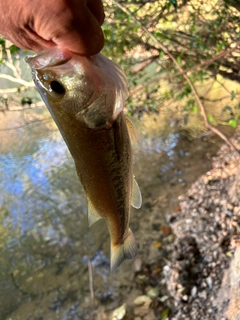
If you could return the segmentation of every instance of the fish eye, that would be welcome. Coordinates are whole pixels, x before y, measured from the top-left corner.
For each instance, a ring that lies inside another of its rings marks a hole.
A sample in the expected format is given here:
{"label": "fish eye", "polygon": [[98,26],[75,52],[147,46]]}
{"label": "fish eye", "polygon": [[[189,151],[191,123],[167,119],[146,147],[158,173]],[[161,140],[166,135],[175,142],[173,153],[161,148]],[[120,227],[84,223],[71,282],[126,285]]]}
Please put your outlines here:
{"label": "fish eye", "polygon": [[65,89],[63,85],[59,82],[55,80],[53,82],[52,80],[49,84],[49,86],[51,90],[52,91],[57,94],[61,95],[65,93]]}

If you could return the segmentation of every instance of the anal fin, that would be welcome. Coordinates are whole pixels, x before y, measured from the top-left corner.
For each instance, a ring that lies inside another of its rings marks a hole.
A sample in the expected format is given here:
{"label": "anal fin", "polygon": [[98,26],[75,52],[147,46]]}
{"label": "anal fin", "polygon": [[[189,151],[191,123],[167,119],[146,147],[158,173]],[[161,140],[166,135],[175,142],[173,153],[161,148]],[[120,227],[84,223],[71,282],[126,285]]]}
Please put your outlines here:
{"label": "anal fin", "polygon": [[111,244],[111,272],[113,273],[120,265],[124,260],[134,258],[137,254],[138,250],[136,242],[133,234],[131,230],[129,229],[128,235],[125,239],[123,244],[115,245]]}

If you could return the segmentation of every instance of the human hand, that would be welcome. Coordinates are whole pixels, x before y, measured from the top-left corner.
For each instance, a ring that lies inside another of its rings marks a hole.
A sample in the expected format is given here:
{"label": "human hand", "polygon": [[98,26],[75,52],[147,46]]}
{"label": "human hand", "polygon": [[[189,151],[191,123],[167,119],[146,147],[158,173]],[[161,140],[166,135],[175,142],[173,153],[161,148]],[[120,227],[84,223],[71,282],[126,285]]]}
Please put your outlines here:
{"label": "human hand", "polygon": [[90,55],[97,54],[102,48],[104,44],[104,39],[101,27],[104,20],[104,12],[101,0],[57,0],[53,1],[49,0],[0,0],[0,34],[5,37],[17,46],[24,49],[32,50],[37,52],[52,46],[57,45],[75,53],[82,55]]}

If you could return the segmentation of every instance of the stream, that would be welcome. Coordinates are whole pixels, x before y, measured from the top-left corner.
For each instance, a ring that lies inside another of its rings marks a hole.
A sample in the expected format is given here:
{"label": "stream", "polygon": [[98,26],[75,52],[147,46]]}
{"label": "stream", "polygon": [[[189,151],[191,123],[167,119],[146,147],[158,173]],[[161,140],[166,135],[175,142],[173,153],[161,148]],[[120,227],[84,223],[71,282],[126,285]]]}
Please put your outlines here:
{"label": "stream", "polygon": [[[169,258],[165,245],[174,241],[174,236],[168,226],[168,216],[178,208],[178,196],[185,192],[196,179],[211,168],[211,158],[217,151],[222,142],[211,135],[193,139],[177,127],[162,125],[162,118],[157,115],[145,116],[139,120],[133,119],[139,134],[140,141],[139,145],[134,144],[134,173],[142,193],[143,203],[141,210],[132,209],[130,225],[139,246],[139,254],[135,260],[125,261],[113,275],[109,272],[109,234],[105,223],[101,220],[88,229],[86,197],[76,174],[73,161],[55,125],[50,121],[34,123],[11,130],[3,130],[7,126],[12,127],[20,123],[20,112],[1,113],[0,150],[0,266],[0,320],[38,320],[42,319],[53,320],[93,319],[94,310],[98,310],[94,319],[106,319],[99,314],[114,310],[125,302],[130,305],[135,298],[143,293],[141,282],[141,271],[144,266],[160,261],[159,274]],[[165,292],[164,285],[158,282],[158,290]],[[92,288],[89,282],[89,276],[93,283]]]}

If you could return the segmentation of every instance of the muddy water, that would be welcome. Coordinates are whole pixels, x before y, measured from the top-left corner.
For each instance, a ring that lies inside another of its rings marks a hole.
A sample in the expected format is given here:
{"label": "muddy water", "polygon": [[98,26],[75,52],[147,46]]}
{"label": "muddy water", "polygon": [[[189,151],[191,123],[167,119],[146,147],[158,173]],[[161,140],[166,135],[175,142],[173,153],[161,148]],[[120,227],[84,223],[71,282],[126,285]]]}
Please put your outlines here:
{"label": "muddy water", "polygon": [[[87,223],[87,213],[86,198],[77,177],[72,159],[60,135],[50,121],[24,126],[16,130],[0,131],[0,287],[0,320],[81,319],[92,319],[94,310],[98,310],[95,319],[103,319],[102,313],[108,312],[126,302],[130,304],[142,291],[135,279],[135,271],[141,269],[141,265],[166,258],[167,253],[162,246],[164,238],[168,237],[170,243],[173,239],[173,235],[169,234],[167,224],[168,215],[177,208],[177,197],[187,189],[198,177],[211,167],[210,157],[219,149],[219,143],[212,143],[212,138],[190,140],[184,133],[163,125],[157,116],[150,116],[135,122],[140,136],[140,145],[134,146],[135,174],[143,195],[143,207],[139,210],[132,209],[131,226],[139,246],[139,257],[133,261],[126,261],[112,276],[109,272],[109,235],[103,220],[89,229]],[[12,113],[1,118],[1,128],[17,124],[19,119]],[[89,283],[89,274],[93,281],[93,292]],[[91,297],[94,293],[94,302]]]}

